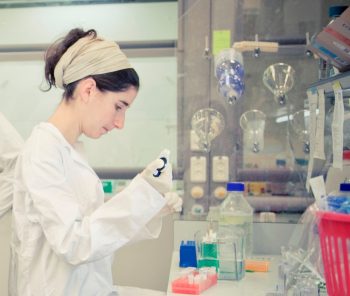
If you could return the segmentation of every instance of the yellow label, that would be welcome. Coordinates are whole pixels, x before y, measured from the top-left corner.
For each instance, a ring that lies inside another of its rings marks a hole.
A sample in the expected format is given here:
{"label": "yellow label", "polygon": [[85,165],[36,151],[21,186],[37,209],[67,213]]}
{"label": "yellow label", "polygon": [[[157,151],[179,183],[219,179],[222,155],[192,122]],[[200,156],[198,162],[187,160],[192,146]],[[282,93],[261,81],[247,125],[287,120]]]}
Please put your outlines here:
{"label": "yellow label", "polygon": [[214,55],[218,54],[221,50],[232,47],[231,46],[231,34],[230,30],[214,30],[213,33],[212,45],[212,49],[213,55]]}
{"label": "yellow label", "polygon": [[332,85],[334,91],[341,91],[342,89],[339,81],[335,81]]}
{"label": "yellow label", "polygon": [[252,195],[257,196],[265,194],[267,191],[267,186],[266,182],[248,182],[247,185],[248,191],[247,189],[248,195]]}

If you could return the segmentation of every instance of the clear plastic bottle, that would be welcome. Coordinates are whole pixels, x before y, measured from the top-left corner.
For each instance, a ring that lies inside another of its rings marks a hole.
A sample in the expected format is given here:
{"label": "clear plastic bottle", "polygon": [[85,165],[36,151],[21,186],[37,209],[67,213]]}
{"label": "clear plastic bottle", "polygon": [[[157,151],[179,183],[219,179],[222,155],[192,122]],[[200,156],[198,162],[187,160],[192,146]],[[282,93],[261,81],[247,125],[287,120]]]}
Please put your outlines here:
{"label": "clear plastic bottle", "polygon": [[219,226],[219,232],[221,231],[225,232],[230,231],[234,233],[242,232],[243,231],[245,239],[245,252],[246,256],[250,256],[252,253],[252,248],[253,242],[252,238],[253,226],[253,208],[249,204],[243,195],[244,189],[244,183],[228,183],[227,186],[228,195],[222,203],[220,207]]}
{"label": "clear plastic bottle", "polygon": [[219,53],[215,60],[215,75],[218,80],[218,91],[223,97],[227,99],[228,103],[233,104],[240,99],[244,92],[245,88],[244,79],[244,75],[243,58],[241,53],[231,48],[223,50]]}

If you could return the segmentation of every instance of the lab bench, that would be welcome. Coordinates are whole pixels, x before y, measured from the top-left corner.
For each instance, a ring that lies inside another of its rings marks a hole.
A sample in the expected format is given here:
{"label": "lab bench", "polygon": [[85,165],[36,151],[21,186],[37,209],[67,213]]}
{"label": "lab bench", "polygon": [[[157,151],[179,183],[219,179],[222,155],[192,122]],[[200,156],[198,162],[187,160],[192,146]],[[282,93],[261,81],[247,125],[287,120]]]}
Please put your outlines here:
{"label": "lab bench", "polygon": [[[250,296],[265,296],[267,292],[275,292],[278,278],[278,263],[281,258],[279,255],[263,255],[254,257],[270,261],[269,272],[246,272],[245,276],[242,280],[238,281],[218,280],[217,284],[202,292],[200,295],[211,296],[227,296],[231,295]],[[170,269],[167,293],[168,296],[187,295],[191,294],[184,294],[172,293],[171,282],[178,277],[181,270],[179,266],[179,252],[174,250],[172,257],[171,265]]]}
{"label": "lab bench", "polygon": [[[239,281],[218,280],[217,284],[202,292],[201,295],[214,296],[224,296],[233,295],[248,296],[265,296],[266,293],[275,291],[278,279],[277,273],[278,263],[281,258],[281,246],[287,246],[292,237],[301,230],[299,224],[285,223],[253,223],[253,249],[254,253],[253,258],[262,258],[270,261],[269,272],[246,272],[245,277]],[[206,230],[208,226],[208,221],[186,221],[176,220],[174,223],[174,247],[172,255],[168,281],[167,296],[187,295],[191,294],[184,294],[172,293],[171,286],[171,282],[178,277],[181,270],[179,266],[179,247],[182,240],[193,240],[194,235],[197,231]]]}

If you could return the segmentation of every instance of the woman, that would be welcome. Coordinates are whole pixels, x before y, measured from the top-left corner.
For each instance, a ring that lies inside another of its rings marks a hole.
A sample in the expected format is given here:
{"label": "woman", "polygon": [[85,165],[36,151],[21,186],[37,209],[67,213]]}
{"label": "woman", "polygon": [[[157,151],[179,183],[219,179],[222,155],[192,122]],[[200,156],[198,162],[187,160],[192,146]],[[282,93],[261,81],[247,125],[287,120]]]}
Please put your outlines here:
{"label": "woman", "polygon": [[[111,264],[114,251],[130,242],[148,238],[156,238],[159,234],[161,226],[161,217],[168,212],[180,209],[182,201],[179,197],[164,198],[164,194],[170,191],[172,183],[171,165],[166,165],[158,177],[153,176],[154,171],[163,167],[163,161],[159,159],[154,161],[140,174],[135,177],[127,188],[104,204],[102,184],[90,166],[74,147],[80,135],[83,134],[91,138],[98,138],[115,128],[119,129],[123,128],[126,110],[131,106],[137,94],[139,86],[138,76],[116,43],[99,38],[94,30],[84,31],[80,29],[73,29],[63,40],[59,40],[50,47],[46,54],[45,76],[50,88],[54,86],[64,89],[63,99],[49,120],[38,125],[33,131],[18,159],[15,175],[21,185],[16,185],[14,198],[11,287],[12,295],[121,295],[112,282]],[[163,157],[168,158],[168,153],[164,153]]]}

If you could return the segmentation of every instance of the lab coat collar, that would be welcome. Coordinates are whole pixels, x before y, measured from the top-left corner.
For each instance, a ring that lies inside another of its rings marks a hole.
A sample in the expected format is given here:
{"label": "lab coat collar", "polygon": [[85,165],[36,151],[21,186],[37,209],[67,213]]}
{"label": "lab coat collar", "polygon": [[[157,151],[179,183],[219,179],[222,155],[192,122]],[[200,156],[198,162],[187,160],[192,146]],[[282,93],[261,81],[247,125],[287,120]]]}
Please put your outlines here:
{"label": "lab coat collar", "polygon": [[43,122],[39,124],[39,127],[48,132],[52,135],[58,140],[59,140],[62,145],[68,150],[73,160],[83,166],[87,168],[96,175],[96,174],[87,161],[64,137],[62,134],[58,129],[58,128],[51,123],[47,122]]}

